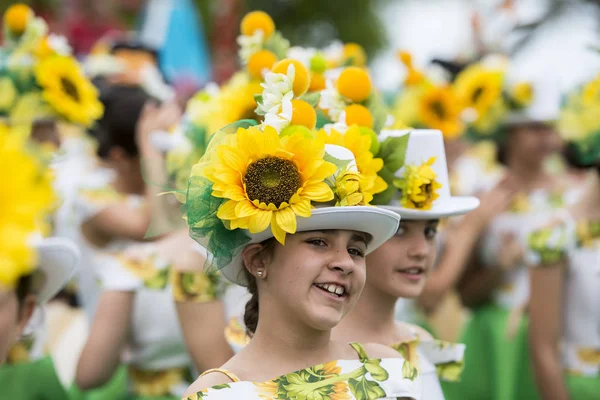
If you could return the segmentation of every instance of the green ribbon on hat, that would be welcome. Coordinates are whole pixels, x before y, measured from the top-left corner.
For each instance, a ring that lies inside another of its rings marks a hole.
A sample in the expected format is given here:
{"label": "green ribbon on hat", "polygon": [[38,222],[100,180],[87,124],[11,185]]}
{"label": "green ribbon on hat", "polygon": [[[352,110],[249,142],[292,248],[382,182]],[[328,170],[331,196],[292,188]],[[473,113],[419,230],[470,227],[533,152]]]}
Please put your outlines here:
{"label": "green ribbon on hat", "polygon": [[231,230],[217,216],[218,209],[227,199],[219,198],[212,196],[212,182],[199,174],[203,167],[209,164],[217,147],[224,142],[229,135],[236,133],[239,128],[247,128],[257,125],[256,120],[242,120],[225,127],[214,133],[211,137],[205,154],[192,172],[188,182],[188,187],[184,207],[190,235],[195,241],[207,249],[212,255],[212,265],[219,269],[229,264],[243,246],[250,241],[244,230],[239,229]]}

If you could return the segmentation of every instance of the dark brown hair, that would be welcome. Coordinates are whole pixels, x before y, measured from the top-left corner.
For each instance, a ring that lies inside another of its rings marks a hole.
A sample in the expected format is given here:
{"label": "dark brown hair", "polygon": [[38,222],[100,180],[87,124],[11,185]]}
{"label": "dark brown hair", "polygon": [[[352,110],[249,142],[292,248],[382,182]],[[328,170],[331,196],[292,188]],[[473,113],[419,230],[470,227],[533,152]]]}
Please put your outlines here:
{"label": "dark brown hair", "polygon": [[[251,296],[251,297],[245,305],[244,322],[246,329],[246,333],[251,337],[255,332],[258,324],[259,312],[259,300],[257,288],[256,278],[251,274],[247,268],[244,268],[244,272],[248,283],[247,288]],[[257,256],[271,256],[275,247],[275,239],[271,238],[261,243],[263,247]]]}

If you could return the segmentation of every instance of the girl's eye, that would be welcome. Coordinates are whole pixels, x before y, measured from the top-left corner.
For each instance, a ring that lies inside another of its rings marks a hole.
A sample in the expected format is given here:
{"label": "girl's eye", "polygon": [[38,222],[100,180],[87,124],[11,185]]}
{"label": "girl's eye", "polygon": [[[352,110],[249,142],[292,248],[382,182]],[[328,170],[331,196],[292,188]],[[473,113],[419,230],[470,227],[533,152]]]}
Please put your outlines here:
{"label": "girl's eye", "polygon": [[361,258],[364,257],[364,251],[358,248],[349,248],[348,251],[348,253],[354,256],[361,257]]}
{"label": "girl's eye", "polygon": [[437,234],[437,229],[435,228],[429,227],[425,229],[425,235],[427,239],[433,239],[435,238]]}
{"label": "girl's eye", "polygon": [[312,245],[322,247],[326,246],[326,242],[324,240],[320,239],[310,239],[306,241],[306,242]]}

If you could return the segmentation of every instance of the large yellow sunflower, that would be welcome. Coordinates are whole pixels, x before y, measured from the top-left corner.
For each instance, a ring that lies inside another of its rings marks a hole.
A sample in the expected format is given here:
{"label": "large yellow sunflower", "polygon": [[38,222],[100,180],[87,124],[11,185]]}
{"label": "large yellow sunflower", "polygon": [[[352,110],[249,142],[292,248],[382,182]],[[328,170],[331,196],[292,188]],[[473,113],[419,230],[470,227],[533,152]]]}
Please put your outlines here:
{"label": "large yellow sunflower", "polygon": [[324,180],[336,171],[335,165],[323,160],[324,152],[324,141],[311,139],[297,133],[281,138],[274,128],[266,127],[263,133],[256,126],[248,129],[240,128],[237,133],[228,137],[226,143],[217,147],[214,163],[205,168],[202,174],[213,183],[213,196],[228,199],[219,208],[217,216],[222,220],[229,221],[230,229],[242,228],[254,233],[262,232],[270,226],[274,237],[284,245],[286,233],[296,233],[296,216],[307,217],[311,216],[311,202],[326,202],[333,199],[333,192]]}
{"label": "large yellow sunflower", "polygon": [[439,197],[438,190],[442,185],[436,179],[437,175],[432,167],[437,157],[432,157],[426,162],[419,166],[411,165],[406,165],[403,178],[399,179],[394,182],[394,186],[401,190],[401,203],[403,207],[413,209],[430,210],[435,200]]}
{"label": "large yellow sunflower", "polygon": [[462,104],[461,105],[466,108],[472,108],[477,112],[478,118],[482,118],[495,103],[501,100],[504,77],[504,72],[499,69],[495,69],[487,68],[479,64],[475,64],[461,72],[457,77],[454,86],[455,91]]}
{"label": "large yellow sunflower", "polygon": [[442,87],[431,87],[422,97],[419,109],[420,122],[427,127],[440,130],[446,138],[451,139],[457,138],[462,132],[464,127],[461,118],[462,107],[452,87],[448,86]]}
{"label": "large yellow sunflower", "polygon": [[87,127],[103,115],[103,107],[98,98],[98,93],[95,87],[85,77],[78,63],[73,58],[64,56],[55,56],[42,59],[35,68],[36,81],[42,89],[43,98],[61,115],[67,120]]}
{"label": "large yellow sunflower", "polygon": [[31,235],[43,226],[48,215],[52,209],[55,198],[52,186],[52,179],[51,172],[36,158],[26,150],[26,139],[21,135],[16,135],[5,126],[0,124],[0,170],[5,171],[2,183],[3,194],[0,198],[0,284],[11,288],[20,277],[31,272],[35,266],[36,256],[35,252],[28,243]]}
{"label": "large yellow sunflower", "polygon": [[388,185],[377,173],[383,168],[383,160],[380,158],[375,158],[371,152],[372,140],[377,140],[375,134],[363,133],[360,127],[356,126],[352,126],[343,134],[332,128],[328,135],[323,129],[319,132],[318,137],[325,141],[325,143],[343,146],[352,152],[355,158],[358,169],[363,179],[361,190],[364,196],[365,204],[369,204],[375,194],[382,192],[387,189]]}

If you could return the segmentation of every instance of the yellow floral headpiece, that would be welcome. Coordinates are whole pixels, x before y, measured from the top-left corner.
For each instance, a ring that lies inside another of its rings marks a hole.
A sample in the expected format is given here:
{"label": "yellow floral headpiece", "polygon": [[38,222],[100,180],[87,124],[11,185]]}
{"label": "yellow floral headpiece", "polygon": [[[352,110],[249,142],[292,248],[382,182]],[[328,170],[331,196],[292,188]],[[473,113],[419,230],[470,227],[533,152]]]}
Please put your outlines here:
{"label": "yellow floral headpiece", "polygon": [[575,90],[567,96],[562,108],[558,122],[558,129],[564,140],[568,142],[573,154],[582,165],[593,165],[600,160],[600,119],[598,118],[600,110],[600,74],[594,79]]}
{"label": "yellow floral headpiece", "polygon": [[30,242],[32,234],[41,230],[54,206],[55,196],[53,191],[51,171],[27,147],[26,139],[21,135],[14,134],[6,125],[0,123],[0,166],[5,171],[12,171],[4,175],[0,200],[0,284],[9,288],[14,286],[19,278],[32,272],[36,264],[36,253]]}
{"label": "yellow floral headpiece", "polygon": [[36,119],[45,118],[60,118],[76,124],[88,127],[103,114],[103,108],[98,99],[98,92],[84,74],[79,64],[71,54],[71,50],[65,38],[56,35],[48,34],[48,27],[42,19],[36,16],[27,5],[17,4],[10,7],[4,15],[5,42],[2,51],[2,61],[0,67],[0,88],[3,94],[0,104],[0,116],[8,119],[14,124],[29,123]]}

